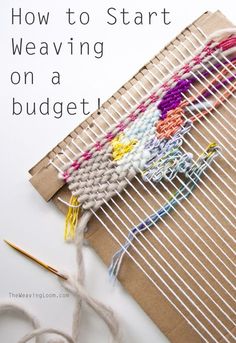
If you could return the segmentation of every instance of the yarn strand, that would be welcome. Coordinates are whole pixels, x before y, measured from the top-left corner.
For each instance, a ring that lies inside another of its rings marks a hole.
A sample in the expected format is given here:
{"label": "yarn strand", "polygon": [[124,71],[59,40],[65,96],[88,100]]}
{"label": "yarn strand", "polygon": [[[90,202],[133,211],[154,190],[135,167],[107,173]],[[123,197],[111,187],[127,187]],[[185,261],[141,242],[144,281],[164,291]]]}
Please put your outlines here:
{"label": "yarn strand", "polygon": [[186,178],[185,184],[183,185],[176,191],[173,194],[169,199],[157,212],[153,214],[135,227],[131,229],[126,241],[122,247],[113,255],[111,263],[109,269],[109,274],[112,278],[116,278],[119,272],[123,258],[128,248],[131,246],[132,242],[139,233],[145,231],[159,221],[161,217],[168,215],[169,212],[173,210],[173,206],[175,206],[180,202],[186,199],[191,194],[198,183],[202,174],[207,167],[211,164],[213,160],[218,154],[219,147],[215,143],[211,143],[203,153],[199,157],[196,162],[193,166],[187,168],[185,172]]}
{"label": "yarn strand", "polygon": [[[56,334],[65,339],[69,343],[79,343],[81,310],[82,303],[86,303],[106,324],[111,334],[111,343],[121,343],[121,338],[119,324],[115,315],[111,309],[105,305],[91,297],[87,292],[84,285],[84,281],[85,277],[83,255],[82,251],[83,245],[83,234],[86,228],[88,222],[92,214],[90,211],[85,211],[79,219],[77,223],[77,227],[75,233],[76,259],[76,275],[74,278],[63,271],[63,274],[68,278],[65,280],[58,277],[58,280],[64,288],[75,296],[75,304],[72,327],[72,334],[71,336],[59,330],[52,328],[41,328],[38,319],[18,305],[10,304],[0,304],[0,313],[13,312],[19,315],[23,315],[26,320],[31,323],[34,330],[29,333],[19,340],[17,343],[25,343],[35,337],[36,339],[36,343],[43,343],[40,336],[47,333]],[[64,340],[48,340],[47,343],[64,343]],[[74,202],[73,198],[71,202]]]}

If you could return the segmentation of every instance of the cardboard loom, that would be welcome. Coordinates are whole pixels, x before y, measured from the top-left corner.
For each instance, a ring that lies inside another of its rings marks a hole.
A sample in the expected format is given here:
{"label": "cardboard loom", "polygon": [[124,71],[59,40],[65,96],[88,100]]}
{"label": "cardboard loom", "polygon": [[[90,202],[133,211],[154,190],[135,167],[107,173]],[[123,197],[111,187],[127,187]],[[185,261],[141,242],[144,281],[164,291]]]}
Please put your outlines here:
{"label": "cardboard loom", "polygon": [[[229,257],[234,260],[233,252],[222,242],[221,237],[231,244],[229,238],[216,221],[222,224],[234,236],[234,227],[229,224],[217,207],[227,214],[232,223],[236,219],[229,215],[219,202],[219,198],[223,201],[226,207],[233,212],[233,206],[229,199],[233,200],[229,189],[236,190],[230,178],[234,177],[232,170],[223,159],[218,155],[217,162],[230,177],[226,177],[221,169],[214,163],[215,174],[209,168],[205,171],[209,177],[203,176],[204,184],[194,189],[194,196],[189,197],[190,201],[185,201],[184,207],[177,206],[177,213],[173,210],[171,214],[173,221],[170,216],[163,218],[180,239],[179,241],[162,222],[158,223],[159,229],[165,233],[190,262],[186,262],[159,231],[152,229],[165,246],[193,276],[196,281],[206,290],[211,298],[233,319],[232,313],[224,303],[222,299],[233,307],[232,295],[232,288],[222,275],[219,270],[234,284],[231,272],[218,260],[217,255],[229,268],[233,268],[226,257],[211,241],[209,235]],[[93,128],[94,136],[91,132],[94,139],[102,133],[95,124],[96,123],[106,131],[109,126],[107,122],[112,124],[109,112],[118,120],[119,116],[132,109],[130,103],[135,106],[148,91],[168,74],[170,70],[174,70],[173,65],[167,62],[167,58],[176,66],[180,64],[173,56],[172,51],[184,62],[183,55],[187,57],[196,50],[186,37],[190,38],[196,46],[200,46],[197,37],[203,42],[207,36],[220,29],[233,26],[219,11],[213,14],[209,12],[205,13],[179,35],[148,63],[138,71],[134,77],[126,83],[109,99],[100,107],[101,114],[95,112],[82,123],[30,170],[32,184],[46,201],[51,201],[64,213],[68,210],[57,198],[69,199],[70,195],[66,186],[63,181],[58,179],[58,171],[48,162],[63,150],[70,154],[67,148],[73,138],[81,148],[85,150],[85,145],[75,138],[79,136],[88,144],[92,142],[87,135],[85,129]],[[185,304],[214,337],[218,343],[225,342],[224,335],[229,342],[233,342],[233,338],[216,320],[195,296],[191,293],[190,289],[196,293],[233,334],[236,330],[228,319],[171,257],[166,251],[149,232],[145,232],[146,237],[185,281],[189,287],[180,282],[166,263],[162,261],[156,252],[151,250],[156,259],[180,285],[183,290],[194,300],[196,307],[189,301],[141,247],[139,250],[162,278],[174,291],[181,301],[177,298],[132,249],[130,251],[134,257],[147,272],[154,281],[193,324],[196,329],[210,342],[214,341],[198,322],[188,312],[182,304]],[[201,337],[178,312],[128,256],[125,256],[118,279],[172,343],[198,343],[204,341]],[[208,116],[209,120],[204,120],[204,125],[197,123],[196,126],[204,136],[192,128],[191,134],[205,149],[209,142],[214,141],[223,146],[222,153],[231,164],[235,165],[229,152],[233,153],[233,147],[221,136],[229,137],[222,124],[233,134],[233,129],[236,125],[235,117],[224,106],[220,106],[219,111],[232,125],[226,124],[216,112]],[[119,246],[98,219],[94,217],[89,222],[86,238],[105,264],[109,265],[112,255],[118,250]],[[130,221],[138,225],[140,221],[118,196],[114,199],[120,208],[124,210],[129,220],[121,213],[119,209],[114,207],[121,219],[126,223],[129,228],[133,227]],[[121,242],[125,241],[112,222],[102,211],[98,209],[97,214]],[[149,204],[157,210],[159,207],[148,192],[144,192],[137,181],[131,182],[145,197]],[[149,215],[153,212],[142,200],[131,186],[127,190]],[[191,147],[185,144],[182,146],[188,151],[192,152],[196,158],[195,150],[199,155],[202,151],[194,140],[188,137]],[[117,224],[127,236],[127,229],[114,215],[108,207],[104,205],[106,212]],[[144,220],[145,216],[124,191],[121,195]],[[158,192],[154,192],[151,186],[145,183],[146,187],[154,194],[157,201],[163,205],[163,199]],[[202,264],[196,261],[182,243],[186,244],[193,253],[201,260]],[[231,104],[236,105],[236,99],[231,96],[226,106],[233,111]],[[164,187],[158,186],[161,193],[168,199],[169,194]],[[180,227],[190,235],[196,246],[185,236]],[[208,284],[192,269],[193,265],[206,280]],[[189,225],[201,236],[202,240],[190,230]],[[175,191],[171,184],[165,183],[170,191]],[[220,294],[221,300],[213,291],[209,284]],[[207,186],[218,196],[218,201],[209,190]],[[150,249],[145,240],[139,237],[143,244]],[[206,247],[205,243],[217,254],[215,255]],[[210,319],[218,330],[211,325],[206,317]],[[199,200],[207,207],[208,211],[197,201]],[[200,254],[197,245],[206,255]],[[212,227],[217,230],[218,235],[212,231]],[[213,185],[210,179],[217,184],[218,188]],[[184,208],[189,211],[192,215],[187,214]],[[218,190],[223,190],[225,197]],[[211,198],[216,206],[208,199]],[[180,42],[184,42],[187,49]],[[202,229],[210,235],[205,234]],[[211,274],[206,271],[205,266]],[[122,108],[119,103],[123,104]]]}

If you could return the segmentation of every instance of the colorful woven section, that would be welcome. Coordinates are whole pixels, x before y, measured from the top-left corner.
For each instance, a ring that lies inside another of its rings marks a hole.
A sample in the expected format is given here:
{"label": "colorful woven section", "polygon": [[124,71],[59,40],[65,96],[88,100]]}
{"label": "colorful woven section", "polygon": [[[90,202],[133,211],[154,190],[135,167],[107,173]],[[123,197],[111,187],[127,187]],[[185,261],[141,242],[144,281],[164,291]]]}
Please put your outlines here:
{"label": "colorful woven section", "polygon": [[[196,119],[201,119],[228,97],[230,92],[226,92],[220,100],[213,102],[211,98],[212,92],[224,86],[221,75],[225,75],[232,62],[225,68],[223,62],[219,66],[220,73],[207,85],[200,90],[200,97],[193,99],[188,93],[191,87],[198,82],[198,78],[194,76],[201,72],[204,76],[212,79],[212,74],[216,72],[213,67],[206,72],[201,65],[213,62],[212,54],[220,59],[220,54],[228,54],[228,50],[236,45],[236,36],[229,36],[215,39],[207,42],[204,48],[197,52],[195,56],[184,65],[179,67],[174,74],[169,76],[164,83],[158,86],[156,91],[144,100],[130,113],[124,116],[119,122],[112,126],[106,134],[101,136],[97,142],[88,146],[87,150],[77,156],[73,162],[66,165],[59,177],[66,181],[72,193],[79,201],[83,210],[96,210],[105,202],[122,190],[133,177],[139,173],[147,181],[159,182],[162,178],[171,179],[179,172],[185,173],[192,164],[192,155],[184,154],[181,149],[184,135],[188,133]],[[200,114],[192,107],[195,103],[197,108],[199,102],[203,103]],[[190,117],[189,113],[195,111],[195,115]],[[226,77],[231,81],[232,75]]]}

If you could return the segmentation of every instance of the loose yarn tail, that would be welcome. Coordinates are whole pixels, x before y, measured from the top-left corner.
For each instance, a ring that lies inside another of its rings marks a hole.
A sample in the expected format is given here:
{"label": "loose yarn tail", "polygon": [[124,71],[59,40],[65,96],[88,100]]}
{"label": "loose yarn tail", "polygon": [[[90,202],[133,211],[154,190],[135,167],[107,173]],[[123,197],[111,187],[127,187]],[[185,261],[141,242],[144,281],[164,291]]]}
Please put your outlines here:
{"label": "loose yarn tail", "polygon": [[[77,226],[75,239],[76,251],[76,268],[77,266],[76,275],[76,279],[75,281],[82,287],[84,287],[84,283],[85,275],[83,255],[82,251],[84,236],[84,231],[86,230],[88,222],[91,217],[91,212],[89,211],[85,211],[79,220]],[[75,294],[77,294],[75,307],[74,310],[73,320],[72,325],[72,331],[73,337],[75,341],[78,341],[81,315],[82,307],[82,302],[83,298],[80,294],[80,292],[75,292]],[[75,285],[76,287],[76,282]]]}
{"label": "loose yarn tail", "polygon": [[67,280],[60,280],[65,288],[71,291],[76,297],[76,301],[73,318],[72,329],[72,336],[74,341],[77,342],[79,339],[79,334],[81,311],[82,303],[86,303],[90,307],[92,308],[97,315],[103,319],[109,329],[111,333],[112,339],[112,343],[116,343],[120,342],[120,334],[119,325],[117,320],[112,310],[89,295],[84,287],[84,283],[85,277],[83,255],[82,251],[84,236],[84,232],[90,219],[92,215],[92,211],[86,210],[88,211],[84,211],[78,221],[75,235],[76,255],[76,262],[77,270],[75,278],[70,278],[69,276]]}
{"label": "loose yarn tail", "polygon": [[79,325],[78,321],[80,316],[81,310],[80,306],[84,302],[91,308],[94,310],[94,311],[106,324],[111,333],[111,343],[120,343],[121,341],[119,325],[116,317],[111,309],[105,305],[95,299],[88,294],[83,284],[79,282],[75,279],[71,277],[67,277],[69,278],[65,281],[61,279],[60,281],[65,289],[66,289],[73,293],[77,298],[77,300],[74,312],[73,321],[73,333],[72,333],[74,341],[77,342],[79,333]]}
{"label": "loose yarn tail", "polygon": [[[71,277],[63,273],[68,278],[65,280],[58,278],[58,279],[64,288],[73,294],[76,298],[75,308],[74,310],[72,328],[72,335],[70,336],[59,330],[51,328],[41,328],[37,318],[32,315],[20,306],[13,304],[0,304],[0,313],[10,312],[22,315],[26,320],[30,322],[34,330],[29,333],[19,340],[17,343],[25,343],[34,338],[36,339],[36,343],[42,343],[43,341],[41,335],[48,333],[56,334],[62,337],[69,343],[75,343],[79,342],[81,307],[83,302],[90,306],[94,311],[106,324],[111,334],[111,343],[120,343],[121,341],[119,326],[117,319],[112,310],[108,307],[95,299],[88,294],[84,286],[84,281],[85,277],[83,256],[82,251],[84,235],[88,223],[92,215],[92,211],[84,211],[80,218],[75,220],[75,212],[70,218],[71,222],[76,223],[77,225],[74,235],[74,239],[76,247],[76,264],[77,268],[75,277]],[[58,339],[47,341],[49,343],[65,343],[65,341]],[[71,198],[72,206],[77,206],[75,200]],[[72,216],[74,220],[71,220]]]}
{"label": "loose yarn tail", "polygon": [[[11,313],[15,314],[22,317],[24,319],[31,324],[34,330],[27,334],[19,340],[18,339],[17,343],[25,343],[32,339],[33,338],[35,338],[35,343],[43,343],[43,339],[42,339],[41,335],[49,333],[53,334],[57,334],[57,335],[62,337],[69,343],[75,343],[73,339],[70,336],[63,332],[63,331],[51,328],[41,328],[38,319],[32,314],[28,311],[22,306],[14,304],[10,302],[5,302],[7,303],[1,303],[0,306],[0,314]],[[58,339],[56,340],[51,341],[53,340],[48,341],[48,343],[60,343],[65,342]]]}
{"label": "loose yarn tail", "polygon": [[68,205],[69,206],[67,214],[65,219],[64,234],[64,238],[66,241],[70,240],[74,240],[76,228],[78,223],[79,213],[80,209],[78,200],[76,197],[72,196],[71,195],[70,201]]}

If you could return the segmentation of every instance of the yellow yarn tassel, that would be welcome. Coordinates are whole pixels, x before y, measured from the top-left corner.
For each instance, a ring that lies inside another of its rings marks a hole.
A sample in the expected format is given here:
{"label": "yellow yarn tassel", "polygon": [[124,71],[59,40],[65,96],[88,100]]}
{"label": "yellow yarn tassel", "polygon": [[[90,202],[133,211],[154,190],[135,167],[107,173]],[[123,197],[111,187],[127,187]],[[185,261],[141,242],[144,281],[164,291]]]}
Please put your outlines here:
{"label": "yellow yarn tassel", "polygon": [[123,139],[124,135],[122,134],[118,135],[111,141],[111,143],[113,148],[113,152],[112,155],[114,160],[116,161],[122,158],[125,154],[129,152],[133,149],[135,144],[137,144],[138,140],[134,139],[132,139],[126,142],[127,143],[122,143],[121,140]]}
{"label": "yellow yarn tassel", "polygon": [[64,239],[67,240],[73,240],[75,237],[75,233],[78,222],[79,213],[79,209],[80,209],[78,200],[75,196],[71,196],[69,204],[72,206],[70,207],[69,208],[65,219],[64,234]]}

